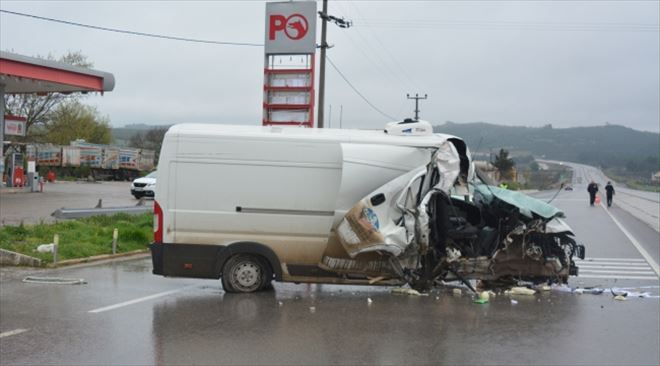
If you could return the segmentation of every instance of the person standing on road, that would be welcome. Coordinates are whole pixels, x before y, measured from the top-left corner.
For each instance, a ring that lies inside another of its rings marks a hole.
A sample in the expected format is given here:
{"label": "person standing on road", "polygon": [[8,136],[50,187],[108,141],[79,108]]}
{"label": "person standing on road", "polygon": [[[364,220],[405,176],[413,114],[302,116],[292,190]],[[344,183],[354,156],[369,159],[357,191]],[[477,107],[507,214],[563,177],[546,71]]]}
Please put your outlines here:
{"label": "person standing on road", "polygon": [[605,186],[607,201],[607,206],[610,207],[611,207],[613,196],[615,193],[615,191],[610,181],[608,181],[606,186]]}
{"label": "person standing on road", "polygon": [[588,190],[590,198],[590,205],[593,206],[594,206],[595,196],[596,198],[596,193],[598,192],[598,188],[597,184],[593,181],[591,181],[589,185],[588,184]]}

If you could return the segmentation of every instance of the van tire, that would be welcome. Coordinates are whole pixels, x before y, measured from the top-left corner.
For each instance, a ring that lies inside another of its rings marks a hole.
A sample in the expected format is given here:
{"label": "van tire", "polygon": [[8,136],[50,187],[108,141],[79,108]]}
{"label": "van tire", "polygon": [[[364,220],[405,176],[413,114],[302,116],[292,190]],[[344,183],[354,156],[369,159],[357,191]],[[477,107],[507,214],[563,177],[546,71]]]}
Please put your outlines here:
{"label": "van tire", "polygon": [[223,267],[222,274],[222,284],[225,291],[229,293],[247,293],[259,291],[268,287],[272,279],[272,271],[266,261],[259,257],[251,255],[242,254],[238,254],[229,258]]}

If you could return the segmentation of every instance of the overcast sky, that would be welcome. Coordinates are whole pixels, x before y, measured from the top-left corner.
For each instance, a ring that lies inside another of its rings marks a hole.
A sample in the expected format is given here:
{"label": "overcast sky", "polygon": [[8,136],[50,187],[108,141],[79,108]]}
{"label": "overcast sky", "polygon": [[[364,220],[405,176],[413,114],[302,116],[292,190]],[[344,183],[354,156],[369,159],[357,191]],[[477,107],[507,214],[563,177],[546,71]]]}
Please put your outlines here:
{"label": "overcast sky", "polygon": [[[607,122],[654,132],[660,131],[660,6],[658,1],[510,2],[378,1],[329,1],[329,13],[354,21],[349,30],[328,25],[329,57],[345,76],[374,106],[395,119],[413,116],[414,103],[406,98],[406,93],[428,94],[428,99],[421,102],[421,117],[435,124],[450,121],[461,123],[478,121],[511,125],[538,126],[550,123],[556,127],[603,125]],[[117,127],[139,122],[154,125],[187,122],[257,124],[262,123],[263,47],[200,44],[104,32],[0,13],[0,49],[30,56],[51,54],[58,57],[70,51],[82,51],[94,64],[94,68],[115,74],[116,88],[105,95],[87,97],[87,103],[95,105]],[[99,26],[182,37],[237,42],[264,43],[265,1],[140,2],[136,1],[0,1],[1,9]],[[327,71],[326,126],[339,127],[339,109],[343,109],[343,128],[379,128],[390,120],[364,102],[328,63]]]}

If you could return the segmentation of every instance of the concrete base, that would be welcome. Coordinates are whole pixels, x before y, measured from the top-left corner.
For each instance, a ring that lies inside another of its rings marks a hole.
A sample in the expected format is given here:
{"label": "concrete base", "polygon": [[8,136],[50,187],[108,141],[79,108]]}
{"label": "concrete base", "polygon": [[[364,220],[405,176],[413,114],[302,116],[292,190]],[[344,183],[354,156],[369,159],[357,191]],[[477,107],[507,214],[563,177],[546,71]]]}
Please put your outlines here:
{"label": "concrete base", "polygon": [[0,249],[0,265],[28,266],[37,267],[41,267],[41,260],[37,258],[32,257],[18,253],[2,249]]}

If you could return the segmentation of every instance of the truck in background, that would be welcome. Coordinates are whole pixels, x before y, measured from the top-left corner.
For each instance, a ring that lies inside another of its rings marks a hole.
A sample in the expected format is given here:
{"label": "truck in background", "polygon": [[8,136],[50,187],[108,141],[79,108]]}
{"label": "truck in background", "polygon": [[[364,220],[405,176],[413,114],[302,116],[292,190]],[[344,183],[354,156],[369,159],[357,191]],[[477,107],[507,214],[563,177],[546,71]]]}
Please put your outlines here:
{"label": "truck in background", "polygon": [[45,168],[58,171],[59,175],[75,175],[75,170],[84,167],[88,167],[92,176],[96,179],[132,180],[140,176],[144,172],[151,172],[155,166],[155,154],[153,150],[88,143],[83,140],[71,141],[69,146],[63,146],[51,144],[31,144],[26,146],[27,158],[36,162],[37,168]]}

